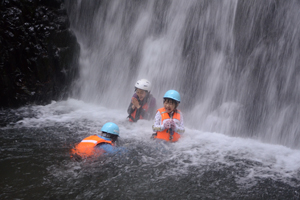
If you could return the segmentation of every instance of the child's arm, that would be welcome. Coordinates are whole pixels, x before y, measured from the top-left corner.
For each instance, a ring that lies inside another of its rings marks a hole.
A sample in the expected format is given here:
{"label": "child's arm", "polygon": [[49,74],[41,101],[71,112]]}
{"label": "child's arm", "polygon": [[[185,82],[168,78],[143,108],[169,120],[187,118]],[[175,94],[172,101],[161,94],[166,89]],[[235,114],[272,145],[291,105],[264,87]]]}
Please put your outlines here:
{"label": "child's arm", "polygon": [[161,123],[161,115],[159,111],[158,110],[155,116],[154,123],[152,127],[152,128],[154,132],[163,131],[165,129],[163,125]]}
{"label": "child's arm", "polygon": [[129,106],[127,110],[127,113],[130,115],[133,111],[135,109],[132,108],[133,104],[130,102]]}
{"label": "child's arm", "polygon": [[131,101],[129,106],[127,110],[127,112],[129,115],[134,111],[136,107],[134,103],[135,102],[137,101],[138,102],[137,98],[139,97],[135,94],[137,93],[134,93],[131,99]]}
{"label": "child's arm", "polygon": [[183,134],[185,131],[183,117],[182,113],[180,111],[180,121],[177,120],[175,121],[176,125],[175,132],[180,133],[178,134]]}
{"label": "child's arm", "polygon": [[109,144],[101,144],[99,145],[98,145],[94,148],[103,149],[105,152],[105,154],[112,154],[121,153],[121,154],[126,152],[126,149],[122,147],[119,147],[113,146]]}

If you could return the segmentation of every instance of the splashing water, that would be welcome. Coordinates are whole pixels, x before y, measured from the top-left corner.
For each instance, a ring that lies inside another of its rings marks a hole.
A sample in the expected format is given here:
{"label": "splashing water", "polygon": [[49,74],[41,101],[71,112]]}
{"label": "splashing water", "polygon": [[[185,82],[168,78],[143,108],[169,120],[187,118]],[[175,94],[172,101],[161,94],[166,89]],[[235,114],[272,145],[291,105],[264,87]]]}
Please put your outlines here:
{"label": "splashing water", "polygon": [[[232,0],[220,1],[192,0],[188,1],[172,0],[153,0],[149,1],[119,0],[85,1],[66,1],[72,29],[75,33],[81,46],[80,65],[80,77],[74,89],[74,98],[44,106],[33,106],[0,111],[0,151],[1,199],[94,199],[99,198],[122,199],[258,199],[300,199],[299,107],[299,68],[298,64],[299,40],[299,4],[296,0],[282,1],[244,1]],[[185,120],[186,132],[179,142],[172,144],[161,144],[150,139],[152,121],[141,120],[136,123],[128,123],[126,112],[135,81],[141,78],[147,78],[153,82],[152,94],[157,98],[158,106],[162,106],[162,96],[169,89],[177,89],[183,98],[180,106]],[[80,140],[90,135],[99,133],[102,125],[110,120],[120,126],[120,145],[128,150],[123,154],[76,162],[70,159],[69,150]]]}
{"label": "splashing water", "polygon": [[[219,133],[207,132],[186,128],[186,132],[179,142],[172,144],[161,144],[150,139],[152,132],[144,127],[151,127],[152,121],[141,120],[136,123],[129,123],[123,110],[115,110],[73,99],[67,101],[55,102],[45,106],[37,106],[25,107],[15,110],[9,110],[4,113],[10,120],[0,129],[1,161],[1,183],[3,190],[2,195],[3,199],[36,197],[41,198],[92,199],[96,197],[107,197],[121,199],[141,197],[153,199],[158,198],[207,198],[211,199],[220,198],[255,198],[260,195],[269,198],[290,199],[299,198],[300,178],[300,151],[281,146],[262,143],[252,139],[245,139],[237,137],[230,137]],[[70,159],[69,150],[80,140],[92,134],[99,133],[102,125],[109,121],[113,121],[120,126],[120,145],[126,149],[126,153],[113,156],[101,157],[97,159],[76,162]]]}
{"label": "splashing water", "polygon": [[146,78],[152,81],[153,85],[152,93],[158,100],[159,106],[162,106],[162,96],[168,89],[175,89],[179,91],[182,97],[180,108],[183,112],[187,126],[208,132],[218,132],[232,136],[251,137],[265,142],[285,145],[294,148],[299,148],[300,141],[299,110],[299,89],[300,85],[298,61],[300,25],[298,21],[300,5],[295,1],[278,2],[270,0],[264,3],[253,1],[242,2],[237,0],[221,1],[199,1],[193,0],[186,2],[178,0],[170,1],[124,1],[115,0],[98,2],[80,1],[66,1],[72,27],[76,34],[81,45],[81,75],[76,88],[78,92],[77,98],[111,108],[120,108],[125,110],[133,91],[134,82],[141,78]]}

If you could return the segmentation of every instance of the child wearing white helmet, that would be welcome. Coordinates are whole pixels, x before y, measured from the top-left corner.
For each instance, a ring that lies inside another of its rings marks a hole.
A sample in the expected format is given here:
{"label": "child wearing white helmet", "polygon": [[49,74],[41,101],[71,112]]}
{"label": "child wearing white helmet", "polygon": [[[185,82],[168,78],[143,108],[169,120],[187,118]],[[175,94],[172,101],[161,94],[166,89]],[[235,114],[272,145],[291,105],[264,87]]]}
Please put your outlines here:
{"label": "child wearing white helmet", "polygon": [[165,94],[163,98],[164,107],[157,110],[155,117],[154,123],[152,127],[153,131],[156,132],[153,136],[153,138],[158,139],[159,139],[171,142],[176,142],[185,131],[183,120],[183,117],[181,111],[177,109],[178,106],[181,100],[180,95],[176,90],[170,90],[165,93]]}
{"label": "child wearing white helmet", "polygon": [[136,82],[135,87],[135,92],[132,97],[130,104],[127,111],[129,115],[128,117],[130,122],[135,122],[139,120],[140,119],[147,119],[147,120],[151,119],[154,115],[156,108],[156,99],[150,94],[151,88],[151,82],[145,79],[141,79]]}

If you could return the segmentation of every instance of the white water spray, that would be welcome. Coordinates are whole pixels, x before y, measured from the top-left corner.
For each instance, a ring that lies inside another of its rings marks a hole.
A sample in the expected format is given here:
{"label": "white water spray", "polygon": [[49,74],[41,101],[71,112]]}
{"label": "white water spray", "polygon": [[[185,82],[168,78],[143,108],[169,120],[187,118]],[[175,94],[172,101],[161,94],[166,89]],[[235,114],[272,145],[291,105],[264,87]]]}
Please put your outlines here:
{"label": "white water spray", "polygon": [[[289,2],[281,3],[285,6],[277,7],[273,1],[263,5],[234,0],[217,2],[207,1],[144,1],[140,2],[113,0],[111,1],[91,2],[85,1],[67,2],[72,28],[76,32],[82,51],[80,58],[81,66],[81,74],[77,86],[80,92],[79,98],[85,101],[102,105],[108,108],[117,108],[126,111],[136,80],[146,78],[152,81],[153,85],[152,94],[157,98],[158,106],[162,106],[162,96],[167,90],[172,89],[178,90],[182,97],[182,102],[179,108],[183,111],[185,122],[188,127],[206,131],[218,132],[234,136],[253,137],[267,142],[283,144],[291,147],[298,148],[300,138],[299,133],[300,127],[297,121],[300,117],[296,103],[300,96],[295,89],[290,87],[293,79],[298,88],[296,64],[298,48],[294,47],[292,56],[287,55],[280,58],[275,56],[285,50],[285,44],[299,39],[289,32],[299,33],[300,27],[296,21],[287,22],[289,18],[295,18],[294,14],[284,15],[284,11],[296,5]],[[276,31],[282,20],[288,30],[280,32]],[[288,64],[289,67],[283,70],[279,67]],[[287,81],[279,81],[275,78],[287,79]],[[282,95],[291,95],[289,100]],[[287,23],[293,23],[294,28]],[[278,43],[276,37],[281,38]],[[275,71],[271,67],[276,66]],[[269,23],[270,18],[274,20]],[[274,33],[269,30],[278,32]]]}

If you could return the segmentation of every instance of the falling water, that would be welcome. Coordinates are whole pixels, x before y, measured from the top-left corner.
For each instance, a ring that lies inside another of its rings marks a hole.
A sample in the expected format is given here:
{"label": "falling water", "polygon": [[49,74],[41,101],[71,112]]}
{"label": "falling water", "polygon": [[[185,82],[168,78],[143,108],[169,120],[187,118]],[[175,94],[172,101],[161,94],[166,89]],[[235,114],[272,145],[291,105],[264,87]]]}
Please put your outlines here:
{"label": "falling water", "polygon": [[[81,46],[80,65],[80,76],[73,91],[74,96],[64,101],[53,102],[45,106],[30,105],[17,109],[0,109],[0,199],[300,199],[300,187],[299,94],[299,59],[300,2],[295,0],[278,1],[274,0],[255,1],[223,0],[99,0],[65,0],[72,27]],[[186,132],[177,143],[163,144],[150,139],[152,121],[140,120],[136,123],[128,122],[126,110],[134,90],[134,82],[141,78],[147,78],[153,82],[152,94],[157,98],[158,106],[162,106],[162,96],[169,89],[177,89],[183,98],[180,107],[184,116]],[[101,127],[108,121],[114,121],[120,128],[119,146],[125,149],[124,153],[79,161],[72,160],[69,153],[71,148],[87,136],[100,133]]]}
{"label": "falling water", "polygon": [[183,98],[180,107],[184,114],[186,125],[192,128],[235,136],[252,137],[270,143],[282,144],[294,148],[300,148],[300,112],[298,104],[300,95],[299,46],[300,24],[299,1],[294,0],[284,1],[269,0],[264,2],[231,0],[221,1],[194,0],[138,1],[102,0],[104,1],[71,1],[67,3],[72,26],[81,45],[81,75],[76,87],[80,99],[110,107],[121,108],[125,111],[132,93],[135,81],[141,78],[146,78],[152,81],[153,85],[152,93],[158,100],[160,107],[163,94],[169,89],[177,89]]}

